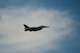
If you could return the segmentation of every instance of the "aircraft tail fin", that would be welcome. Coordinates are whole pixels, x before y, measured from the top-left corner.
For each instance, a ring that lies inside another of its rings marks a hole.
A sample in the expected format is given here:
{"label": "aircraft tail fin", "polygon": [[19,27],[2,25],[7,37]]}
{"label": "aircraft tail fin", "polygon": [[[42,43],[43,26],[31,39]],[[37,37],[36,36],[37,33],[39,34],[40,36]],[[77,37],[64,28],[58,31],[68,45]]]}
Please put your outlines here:
{"label": "aircraft tail fin", "polygon": [[29,28],[29,25],[28,27],[25,23],[24,26],[25,28]]}

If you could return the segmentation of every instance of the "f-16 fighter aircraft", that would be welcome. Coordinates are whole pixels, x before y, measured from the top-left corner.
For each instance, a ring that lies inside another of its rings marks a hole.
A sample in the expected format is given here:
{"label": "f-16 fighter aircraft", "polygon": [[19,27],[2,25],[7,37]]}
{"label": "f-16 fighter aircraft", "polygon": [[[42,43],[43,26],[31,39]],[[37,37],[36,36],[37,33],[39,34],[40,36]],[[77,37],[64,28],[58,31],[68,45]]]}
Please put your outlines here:
{"label": "f-16 fighter aircraft", "polygon": [[48,26],[42,26],[44,25],[37,27],[30,27],[25,24],[24,23],[24,28],[25,26],[24,31],[31,31],[29,32],[34,31],[38,31],[43,29],[44,28],[48,28]]}

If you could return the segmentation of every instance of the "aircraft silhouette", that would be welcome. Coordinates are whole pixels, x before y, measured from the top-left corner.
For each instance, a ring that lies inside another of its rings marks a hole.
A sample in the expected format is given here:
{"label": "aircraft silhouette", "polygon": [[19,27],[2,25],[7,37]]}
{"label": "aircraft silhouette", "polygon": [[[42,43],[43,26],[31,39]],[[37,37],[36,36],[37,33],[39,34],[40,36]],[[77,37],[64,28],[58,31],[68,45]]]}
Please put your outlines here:
{"label": "aircraft silhouette", "polygon": [[42,26],[44,25],[37,27],[30,27],[25,24],[24,25],[25,29],[24,27],[25,30],[23,31],[31,31],[29,32],[34,31],[38,31],[43,29],[44,28],[48,28],[48,26]]}

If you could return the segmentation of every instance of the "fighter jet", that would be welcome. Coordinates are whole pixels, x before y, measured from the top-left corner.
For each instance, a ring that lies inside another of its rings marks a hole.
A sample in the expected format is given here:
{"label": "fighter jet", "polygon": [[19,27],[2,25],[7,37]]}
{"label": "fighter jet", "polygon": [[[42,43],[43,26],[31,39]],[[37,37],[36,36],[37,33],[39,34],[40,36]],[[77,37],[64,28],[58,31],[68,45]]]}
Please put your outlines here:
{"label": "fighter jet", "polygon": [[24,28],[25,26],[24,31],[31,31],[29,32],[34,31],[38,31],[43,29],[44,28],[48,28],[48,26],[42,26],[44,25],[37,27],[30,27],[25,24],[24,23]]}

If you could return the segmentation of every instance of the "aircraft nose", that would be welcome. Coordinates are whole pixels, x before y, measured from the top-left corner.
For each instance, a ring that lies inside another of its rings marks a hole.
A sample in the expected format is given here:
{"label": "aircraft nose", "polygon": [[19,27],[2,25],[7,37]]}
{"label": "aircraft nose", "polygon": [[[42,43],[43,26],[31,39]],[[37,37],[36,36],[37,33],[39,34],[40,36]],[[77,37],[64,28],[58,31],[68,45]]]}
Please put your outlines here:
{"label": "aircraft nose", "polygon": [[48,28],[50,26],[44,26],[44,28]]}

